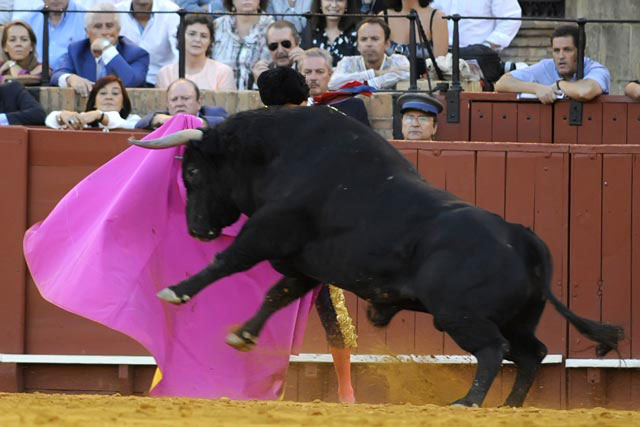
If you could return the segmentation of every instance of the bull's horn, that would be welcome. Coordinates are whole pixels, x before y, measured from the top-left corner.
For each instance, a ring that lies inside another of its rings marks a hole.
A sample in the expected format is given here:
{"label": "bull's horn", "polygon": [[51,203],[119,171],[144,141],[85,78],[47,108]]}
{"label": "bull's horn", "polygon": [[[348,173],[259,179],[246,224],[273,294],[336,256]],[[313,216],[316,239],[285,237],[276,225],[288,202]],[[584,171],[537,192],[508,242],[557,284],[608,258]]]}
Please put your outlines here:
{"label": "bull's horn", "polygon": [[138,146],[151,149],[160,149],[173,147],[185,144],[190,140],[202,140],[203,136],[203,131],[196,129],[186,129],[161,138],[144,140],[138,140],[132,137],[129,138],[129,143]]}

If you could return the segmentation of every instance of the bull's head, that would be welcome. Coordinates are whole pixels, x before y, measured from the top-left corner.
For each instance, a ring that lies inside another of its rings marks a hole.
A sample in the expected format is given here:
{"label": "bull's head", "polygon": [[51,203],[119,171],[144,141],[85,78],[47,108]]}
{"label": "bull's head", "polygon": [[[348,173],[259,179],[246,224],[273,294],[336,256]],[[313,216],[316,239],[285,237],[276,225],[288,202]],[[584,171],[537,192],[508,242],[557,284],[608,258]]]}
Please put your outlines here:
{"label": "bull's head", "polygon": [[[240,212],[231,198],[231,188],[233,181],[223,173],[228,168],[223,163],[221,157],[204,150],[201,147],[204,134],[201,130],[189,129],[158,139],[142,141],[130,138],[129,142],[140,147],[158,149],[173,147],[186,144],[182,162],[182,178],[187,191],[187,202],[186,211],[188,231],[194,237],[204,241],[213,240],[219,236],[223,228],[232,224],[239,218]],[[207,138],[217,138],[215,130],[207,133]]]}

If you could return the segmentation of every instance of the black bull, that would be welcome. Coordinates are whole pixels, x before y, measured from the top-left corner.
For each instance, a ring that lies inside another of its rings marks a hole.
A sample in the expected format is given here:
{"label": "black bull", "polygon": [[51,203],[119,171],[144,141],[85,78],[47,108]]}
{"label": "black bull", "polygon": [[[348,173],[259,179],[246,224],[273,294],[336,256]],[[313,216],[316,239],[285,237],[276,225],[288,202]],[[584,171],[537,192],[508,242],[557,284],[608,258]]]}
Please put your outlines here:
{"label": "black bull", "polygon": [[251,349],[268,317],[321,283],[332,283],[369,301],[368,317],[375,326],[386,326],[398,311],[406,309],[433,314],[435,327],[449,334],[460,347],[477,357],[477,373],[468,394],[454,403],[470,406],[481,405],[504,359],[513,361],[519,367],[513,389],[504,404],[511,406],[521,406],[548,349],[534,335],[547,300],[585,336],[599,343],[598,355],[617,348],[623,329],[576,316],[551,293],[552,261],[547,245],[530,230],[463,201],[449,193],[426,183],[412,165],[381,136],[346,116],[325,107],[298,107],[278,110],[264,109],[236,114],[210,130],[191,130],[163,141],[136,144],[159,149],[188,141],[183,160],[183,177],[187,192],[187,220],[190,234],[206,241],[218,236],[222,228],[236,222],[241,212],[250,217],[234,242],[199,273],[158,293],[159,298],[177,304],[184,303],[212,282],[268,260],[284,277],[269,290],[258,313],[227,338],[229,344],[241,350]]}

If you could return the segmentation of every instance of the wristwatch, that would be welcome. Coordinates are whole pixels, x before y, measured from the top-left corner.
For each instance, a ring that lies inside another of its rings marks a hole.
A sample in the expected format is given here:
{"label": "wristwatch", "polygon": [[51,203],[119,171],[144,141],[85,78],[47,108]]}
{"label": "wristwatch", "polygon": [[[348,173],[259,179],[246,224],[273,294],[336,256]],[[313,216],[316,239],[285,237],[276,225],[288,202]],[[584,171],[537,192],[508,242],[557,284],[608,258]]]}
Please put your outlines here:
{"label": "wristwatch", "polygon": [[560,81],[564,80],[562,79],[558,79],[556,82],[556,86],[557,90],[562,91],[562,90],[559,85]]}

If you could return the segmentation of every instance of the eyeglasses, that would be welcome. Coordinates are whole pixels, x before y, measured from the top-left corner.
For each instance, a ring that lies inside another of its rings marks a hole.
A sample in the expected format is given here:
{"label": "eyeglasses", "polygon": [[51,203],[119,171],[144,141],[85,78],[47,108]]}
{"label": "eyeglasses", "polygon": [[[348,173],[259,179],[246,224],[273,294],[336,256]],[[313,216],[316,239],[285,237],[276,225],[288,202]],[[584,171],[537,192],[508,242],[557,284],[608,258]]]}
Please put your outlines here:
{"label": "eyeglasses", "polygon": [[406,123],[411,124],[416,122],[416,121],[423,125],[430,123],[433,119],[432,117],[426,116],[403,116],[402,120]]}
{"label": "eyeglasses", "polygon": [[271,51],[275,51],[278,47],[279,43],[283,48],[288,49],[292,47],[292,42],[288,40],[282,40],[284,41],[270,43],[267,45],[269,50]]}

